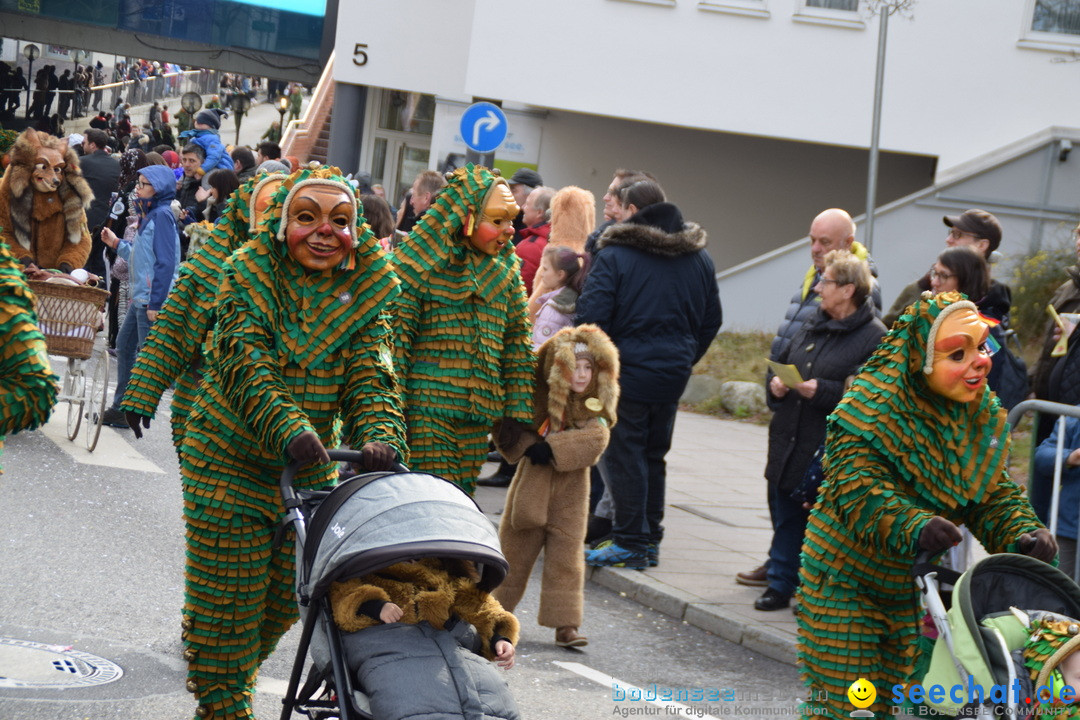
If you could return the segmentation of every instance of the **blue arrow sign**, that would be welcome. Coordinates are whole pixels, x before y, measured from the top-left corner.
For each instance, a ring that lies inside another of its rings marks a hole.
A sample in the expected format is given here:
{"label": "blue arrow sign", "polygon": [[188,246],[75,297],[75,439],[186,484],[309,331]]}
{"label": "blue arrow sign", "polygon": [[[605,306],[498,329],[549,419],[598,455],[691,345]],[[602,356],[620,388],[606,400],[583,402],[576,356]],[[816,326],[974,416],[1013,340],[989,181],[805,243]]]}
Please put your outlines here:
{"label": "blue arrow sign", "polygon": [[499,147],[506,138],[508,127],[506,115],[499,106],[486,102],[479,102],[468,107],[462,116],[460,127],[460,133],[466,145],[471,149],[479,153],[489,153]]}

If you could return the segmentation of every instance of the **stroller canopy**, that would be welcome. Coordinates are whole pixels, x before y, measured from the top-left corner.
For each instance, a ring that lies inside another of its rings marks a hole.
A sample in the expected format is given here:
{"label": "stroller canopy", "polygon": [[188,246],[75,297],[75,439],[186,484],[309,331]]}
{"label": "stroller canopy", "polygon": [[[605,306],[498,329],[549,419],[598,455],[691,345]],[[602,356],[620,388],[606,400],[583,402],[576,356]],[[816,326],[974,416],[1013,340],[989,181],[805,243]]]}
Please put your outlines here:
{"label": "stroller canopy", "polygon": [[403,473],[359,475],[334,488],[318,506],[311,521],[298,578],[299,589],[310,598],[322,597],[334,581],[367,574],[401,561],[426,557],[459,558],[476,562],[481,573],[480,588],[489,591],[502,582],[509,567],[501,552],[496,529],[468,494],[450,482],[430,474],[407,472]]}

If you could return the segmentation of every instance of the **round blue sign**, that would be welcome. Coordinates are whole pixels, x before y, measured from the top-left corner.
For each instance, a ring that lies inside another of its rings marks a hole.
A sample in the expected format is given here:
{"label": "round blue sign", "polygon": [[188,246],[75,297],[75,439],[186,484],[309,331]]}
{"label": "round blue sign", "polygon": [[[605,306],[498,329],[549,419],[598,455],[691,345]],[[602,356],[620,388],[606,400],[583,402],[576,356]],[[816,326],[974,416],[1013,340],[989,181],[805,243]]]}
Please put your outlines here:
{"label": "round blue sign", "polygon": [[471,149],[480,153],[492,152],[502,144],[506,137],[508,128],[506,115],[498,106],[488,102],[479,102],[468,107],[463,114],[460,125],[460,133],[466,145]]}

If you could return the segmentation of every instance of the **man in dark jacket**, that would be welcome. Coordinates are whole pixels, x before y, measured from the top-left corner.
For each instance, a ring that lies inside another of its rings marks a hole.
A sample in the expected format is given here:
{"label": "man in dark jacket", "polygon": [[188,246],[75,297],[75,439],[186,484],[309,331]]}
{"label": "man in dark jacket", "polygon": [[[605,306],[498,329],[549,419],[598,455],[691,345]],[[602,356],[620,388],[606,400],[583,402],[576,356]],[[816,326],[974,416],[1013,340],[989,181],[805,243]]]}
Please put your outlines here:
{"label": "man in dark jacket", "polygon": [[680,210],[672,203],[662,202],[645,207],[623,223],[614,224],[598,241],[599,252],[577,304],[577,324],[594,323],[607,333],[619,349],[621,368],[618,419],[603,459],[615,513],[610,540],[585,553],[588,565],[640,568],[657,564],[662,532],[666,475],[665,458],[670,446],[679,399],[689,379],[693,365],[703,356],[721,326],[722,317],[713,261],[705,249],[706,233],[695,223],[684,223]]}
{"label": "man in dark jacket", "polygon": [[104,246],[100,238],[100,229],[109,216],[109,202],[112,194],[117,188],[120,172],[119,161],[105,152],[108,145],[108,135],[100,129],[88,129],[84,135],[84,155],[80,160],[80,166],[83,175],[94,194],[94,199],[86,212],[87,224],[91,232],[92,240],[92,247],[90,255],[85,265],[87,271],[100,276],[105,275]]}

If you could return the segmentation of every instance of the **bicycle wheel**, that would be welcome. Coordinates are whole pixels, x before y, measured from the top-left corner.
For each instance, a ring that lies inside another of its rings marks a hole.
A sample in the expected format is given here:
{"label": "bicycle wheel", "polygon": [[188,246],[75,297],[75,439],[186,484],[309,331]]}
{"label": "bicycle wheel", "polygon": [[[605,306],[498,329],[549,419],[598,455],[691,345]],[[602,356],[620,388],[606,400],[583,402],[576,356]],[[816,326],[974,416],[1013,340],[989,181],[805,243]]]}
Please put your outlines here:
{"label": "bicycle wheel", "polygon": [[83,416],[85,386],[84,361],[76,358],[68,358],[67,369],[63,383],[64,399],[69,403],[67,419],[67,433],[68,439],[74,441],[78,434]]}
{"label": "bicycle wheel", "polygon": [[88,451],[93,452],[98,441],[102,425],[104,412],[107,405],[108,389],[110,367],[109,356],[107,352],[102,351],[97,354],[88,400],[88,406],[86,436],[86,444]]}

